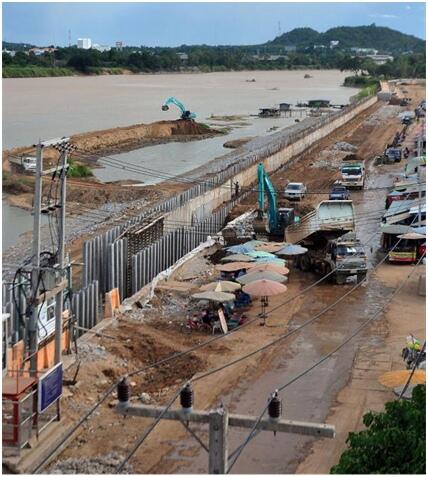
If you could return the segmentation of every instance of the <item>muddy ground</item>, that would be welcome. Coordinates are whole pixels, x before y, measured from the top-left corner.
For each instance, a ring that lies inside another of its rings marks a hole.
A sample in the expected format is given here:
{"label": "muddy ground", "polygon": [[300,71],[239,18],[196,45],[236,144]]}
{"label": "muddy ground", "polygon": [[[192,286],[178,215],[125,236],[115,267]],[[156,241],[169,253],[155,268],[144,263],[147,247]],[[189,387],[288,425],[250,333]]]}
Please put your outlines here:
{"label": "muddy ground", "polygon": [[[425,299],[416,294],[417,277],[426,270],[421,266],[388,308],[360,335],[312,372],[288,387],[283,394],[284,418],[333,423],[338,431],[334,440],[306,438],[293,435],[262,433],[249,444],[233,469],[233,473],[327,473],[343,451],[347,432],[361,428],[361,415],[369,409],[381,409],[384,403],[393,398],[392,392],[377,383],[377,377],[387,370],[403,368],[400,352],[407,334],[413,333],[422,339],[425,332],[424,313]],[[313,323],[286,340],[195,384],[195,408],[207,409],[222,403],[233,412],[257,415],[264,406],[269,395],[276,387],[287,382],[332,350],[366,319],[376,312],[413,267],[384,264],[375,270],[368,283],[359,288]],[[64,423],[74,421],[89,408],[120,375],[211,338],[202,332],[184,333],[185,318],[195,310],[189,304],[188,295],[197,284],[212,280],[214,272],[208,258],[200,257],[189,265],[192,270],[177,272],[172,283],[158,291],[151,309],[136,309],[123,313],[103,331],[108,337],[93,337],[80,346],[81,367],[78,385],[69,387],[63,401]],[[321,199],[335,179],[336,166],[328,166],[336,157],[333,147],[336,142],[345,141],[358,147],[357,154],[366,160],[369,176],[366,191],[352,193],[358,217],[358,234],[366,246],[372,270],[378,262],[377,250],[379,242],[378,227],[386,193],[385,186],[389,186],[402,164],[374,167],[371,160],[384,149],[400,126],[394,107],[379,103],[273,176],[273,183],[280,188],[289,180],[304,181],[309,189],[320,194],[309,194],[304,203],[310,207]],[[131,385],[133,400],[143,399],[153,404],[164,404],[184,381],[196,373],[215,368],[267,343],[323,310],[350,290],[352,283],[341,286],[323,283],[302,296],[297,294],[320,277],[291,269],[286,296],[270,297],[271,310],[291,297],[297,297],[271,313],[264,328],[256,322],[177,361],[133,378]],[[131,460],[132,471],[136,473],[207,473],[207,455],[179,423],[166,421],[160,423]],[[118,417],[113,410],[115,400],[113,395],[81,429],[79,435],[59,457],[59,462],[78,456],[84,463],[86,458],[111,454],[125,456],[135,441],[153,421],[147,419]],[[233,429],[230,433],[229,449],[233,450],[247,436],[247,431]],[[405,86],[417,103],[425,94],[422,88]],[[252,196],[231,215],[237,215],[256,202]],[[259,311],[259,301],[246,312],[251,320]],[[194,430],[207,443],[206,428],[195,426]],[[190,279],[196,270],[205,274],[195,283]],[[315,166],[322,159],[322,167]],[[66,373],[73,375],[73,367]]]}

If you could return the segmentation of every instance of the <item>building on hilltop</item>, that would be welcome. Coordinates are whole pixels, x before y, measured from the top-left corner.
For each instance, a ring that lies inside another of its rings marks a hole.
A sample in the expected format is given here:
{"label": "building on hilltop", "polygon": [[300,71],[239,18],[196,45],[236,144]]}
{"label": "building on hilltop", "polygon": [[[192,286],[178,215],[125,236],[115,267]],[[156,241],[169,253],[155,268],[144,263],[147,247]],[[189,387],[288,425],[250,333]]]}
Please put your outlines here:
{"label": "building on hilltop", "polygon": [[121,41],[116,41],[115,46],[116,50],[121,51],[123,50],[123,42]]}
{"label": "building on hilltop", "polygon": [[379,55],[375,54],[377,55],[366,55],[367,58],[371,59],[374,63],[378,65],[382,65],[389,61],[393,61],[394,59],[394,57],[390,55]]}
{"label": "building on hilltop", "polygon": [[330,49],[334,48],[339,46],[340,41],[336,40],[331,40],[329,45]]}

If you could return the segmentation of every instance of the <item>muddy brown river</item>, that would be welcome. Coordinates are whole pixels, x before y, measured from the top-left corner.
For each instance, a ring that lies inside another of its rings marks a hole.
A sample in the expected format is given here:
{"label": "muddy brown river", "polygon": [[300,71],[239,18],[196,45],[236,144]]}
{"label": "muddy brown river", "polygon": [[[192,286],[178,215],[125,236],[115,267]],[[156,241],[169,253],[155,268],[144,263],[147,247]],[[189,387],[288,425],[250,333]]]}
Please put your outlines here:
{"label": "muddy brown river", "polygon": [[[172,108],[166,112],[161,112],[161,106],[167,97],[175,96],[197,114],[197,121],[210,123],[209,116],[238,115],[246,116],[243,120],[235,122],[231,133],[226,136],[191,142],[162,144],[114,156],[125,163],[134,163],[159,171],[159,178],[107,166],[93,171],[96,177],[102,181],[133,179],[145,184],[152,184],[162,180],[161,176],[166,173],[183,174],[230,151],[222,147],[225,141],[247,136],[258,136],[272,133],[271,128],[283,128],[293,124],[294,118],[261,119],[254,116],[260,107],[269,107],[282,102],[295,103],[320,98],[328,99],[334,104],[346,104],[357,89],[341,87],[346,74],[335,70],[311,72],[312,78],[304,79],[305,71],[266,71],[193,74],[172,74],[10,79],[3,79],[3,149],[33,144],[38,140],[66,136],[87,131],[177,118],[178,110]],[[20,234],[32,228],[32,216],[27,212],[15,214],[13,208],[3,215],[3,249],[17,240]],[[226,125],[231,123],[216,123]]]}

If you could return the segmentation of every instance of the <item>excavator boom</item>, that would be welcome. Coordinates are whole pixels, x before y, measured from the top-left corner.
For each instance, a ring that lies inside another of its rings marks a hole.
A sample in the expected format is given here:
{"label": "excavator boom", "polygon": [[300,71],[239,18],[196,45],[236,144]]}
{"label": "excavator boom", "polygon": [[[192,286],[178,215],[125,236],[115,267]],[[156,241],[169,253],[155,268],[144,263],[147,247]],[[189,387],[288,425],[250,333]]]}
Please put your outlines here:
{"label": "excavator boom", "polygon": [[169,104],[173,104],[178,107],[181,113],[181,119],[183,119],[192,120],[196,118],[196,114],[187,110],[186,109],[184,105],[178,100],[174,97],[169,97],[163,104],[161,110],[165,111],[169,110]]}

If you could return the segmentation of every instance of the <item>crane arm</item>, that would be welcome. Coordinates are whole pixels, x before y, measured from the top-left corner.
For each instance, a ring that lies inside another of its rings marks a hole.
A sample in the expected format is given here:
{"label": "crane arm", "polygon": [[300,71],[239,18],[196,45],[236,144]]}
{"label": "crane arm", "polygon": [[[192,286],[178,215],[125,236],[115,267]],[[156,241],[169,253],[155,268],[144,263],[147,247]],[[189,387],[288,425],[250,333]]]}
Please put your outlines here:
{"label": "crane arm", "polygon": [[264,210],[264,195],[266,190],[268,202],[268,219],[269,229],[272,233],[277,229],[278,225],[278,211],[277,204],[276,191],[269,177],[264,169],[263,164],[259,163],[258,168],[258,181],[259,183],[258,200],[260,210]]}

